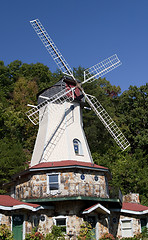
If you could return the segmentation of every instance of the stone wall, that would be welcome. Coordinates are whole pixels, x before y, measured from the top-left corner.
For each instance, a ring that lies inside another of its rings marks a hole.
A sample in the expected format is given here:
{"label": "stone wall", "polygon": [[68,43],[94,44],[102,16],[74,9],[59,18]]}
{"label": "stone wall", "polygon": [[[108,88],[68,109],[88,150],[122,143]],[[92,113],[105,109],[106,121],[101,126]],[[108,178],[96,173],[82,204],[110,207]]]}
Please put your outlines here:
{"label": "stone wall", "polygon": [[140,221],[136,216],[132,215],[117,213],[115,213],[115,212],[111,214],[110,221],[110,230],[113,235],[119,237],[117,238],[122,238],[122,230],[121,221],[126,219],[127,220],[132,220],[132,226],[133,232],[133,236],[140,233],[141,230]]}
{"label": "stone wall", "polygon": [[[54,173],[59,173],[60,175],[60,186],[58,191],[48,191],[48,176],[51,172],[46,173],[48,172],[37,173],[33,175],[27,176],[22,177],[22,178],[17,180],[15,187],[13,186],[11,190],[11,196],[14,197],[19,200],[24,199],[40,198],[57,197],[81,196],[94,196],[104,198],[109,198],[109,194],[108,192],[106,178],[102,172],[85,170],[69,171],[63,170],[61,171],[54,171]],[[84,180],[80,179],[82,174],[86,177],[85,178]],[[98,176],[98,180],[96,181],[94,176]]]}
{"label": "stone wall", "polygon": [[98,235],[100,239],[104,234],[109,232],[109,220],[107,215],[100,215],[98,221]]}
{"label": "stone wall", "polygon": [[[49,209],[41,210],[36,212],[26,211],[24,211],[19,213],[25,215],[24,216],[25,224],[25,234],[31,232],[34,227],[38,226],[38,227],[42,233],[46,234],[50,232],[51,232],[52,226],[55,224],[54,219],[60,216],[60,218],[65,217],[67,221],[66,228],[66,232],[67,234],[71,233],[74,237],[75,236],[79,235],[80,227],[83,222],[85,218],[84,215],[81,215],[81,211],[86,207],[84,201],[62,201],[60,202],[56,202],[54,206],[54,209]],[[138,218],[137,218],[133,215],[124,214],[112,212],[111,216],[97,213],[93,213],[89,215],[96,215],[97,222],[96,226],[97,236],[100,238],[104,233],[108,233],[108,232],[112,233],[115,237],[122,238],[122,235],[121,220],[126,219],[132,220],[133,234],[134,235],[140,233],[140,222]],[[6,215],[1,214],[1,224],[6,224],[11,230],[11,223],[12,219],[11,216],[7,216],[8,212],[7,211]],[[20,210],[16,210],[18,215]]]}
{"label": "stone wall", "polygon": [[8,216],[4,214],[0,214],[0,225],[3,224],[7,225],[7,226],[11,231],[11,216]]}
{"label": "stone wall", "polygon": [[[31,232],[32,227],[36,227],[35,226],[34,222],[35,218],[40,230],[45,234],[46,234],[52,231],[51,230],[54,223],[55,225],[54,219],[57,217],[65,217],[67,222],[66,228],[66,232],[67,234],[71,233],[73,236],[78,236],[79,234],[81,224],[86,220],[84,215],[81,215],[81,211],[86,207],[84,201],[63,201],[55,203],[55,209],[51,210],[42,210],[33,214],[28,215],[28,219],[26,221],[26,232]],[[101,214],[92,213],[91,215],[96,217],[97,221],[96,228],[96,233],[98,237],[101,237],[104,233],[109,232],[109,220],[107,215]],[[44,216],[44,221],[41,220],[41,216]]]}
{"label": "stone wall", "polygon": [[123,196],[123,202],[127,202],[140,203],[139,194],[137,193],[130,193],[128,194]]}
{"label": "stone wall", "polygon": [[[32,228],[36,226],[38,226],[42,233],[46,234],[50,232],[51,232],[52,226],[55,224],[54,219],[60,216],[61,218],[65,217],[66,219],[67,224],[66,227],[66,232],[67,234],[70,232],[75,236],[79,234],[81,224],[83,223],[83,216],[79,213],[84,207],[84,203],[81,201],[60,201],[62,202],[55,203],[55,208],[52,210],[47,210],[49,209],[38,211],[40,212],[32,213],[26,215],[26,219],[25,224],[26,232],[31,232]],[[40,217],[43,216],[43,219]]]}

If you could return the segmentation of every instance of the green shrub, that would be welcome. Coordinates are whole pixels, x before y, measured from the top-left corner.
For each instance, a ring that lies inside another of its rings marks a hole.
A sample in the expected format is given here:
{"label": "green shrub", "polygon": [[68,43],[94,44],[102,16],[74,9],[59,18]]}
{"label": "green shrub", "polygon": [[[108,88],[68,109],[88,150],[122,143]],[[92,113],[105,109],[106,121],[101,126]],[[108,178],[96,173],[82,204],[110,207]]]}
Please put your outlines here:
{"label": "green shrub", "polygon": [[78,240],[83,240],[96,239],[94,238],[93,237],[94,233],[92,232],[92,228],[91,224],[87,223],[89,222],[84,222],[80,227],[80,234],[79,232]]}
{"label": "green shrub", "polygon": [[105,233],[100,239],[101,240],[115,240],[114,236],[113,235],[109,233]]}
{"label": "green shrub", "polygon": [[34,228],[31,233],[26,234],[25,240],[44,240],[45,239],[43,234],[41,232],[37,231],[36,232],[36,228]]}
{"label": "green shrub", "polygon": [[48,233],[45,238],[45,240],[58,240],[56,239],[61,240],[65,240],[65,234],[64,236],[65,228],[66,227],[62,227],[54,225],[53,224],[51,233]]}
{"label": "green shrub", "polygon": [[12,233],[5,224],[2,224],[0,227],[0,239],[3,240],[13,240],[13,234]]}
{"label": "green shrub", "polygon": [[147,227],[143,227],[142,230],[142,236],[144,240],[148,239],[148,228]]}

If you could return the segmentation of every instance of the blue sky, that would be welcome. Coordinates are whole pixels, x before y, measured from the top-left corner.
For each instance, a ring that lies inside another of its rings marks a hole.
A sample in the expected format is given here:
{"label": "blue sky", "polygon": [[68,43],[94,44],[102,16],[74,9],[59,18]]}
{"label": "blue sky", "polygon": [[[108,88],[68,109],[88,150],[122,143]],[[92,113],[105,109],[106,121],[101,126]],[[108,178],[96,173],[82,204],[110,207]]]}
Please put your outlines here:
{"label": "blue sky", "polygon": [[130,85],[134,85],[138,86],[145,85],[148,81],[148,0],[60,0],[27,0],[23,1],[19,0],[7,0],[1,1],[0,10],[0,60],[3,60],[6,65],[17,59],[25,63],[33,63],[40,62],[48,66],[51,71],[55,71],[57,67],[44,47],[28,21],[38,18],[41,22],[71,67],[76,67],[80,66],[87,68],[92,66],[110,56],[116,53],[122,62],[121,66],[106,75],[106,79],[110,81],[112,85],[120,86],[122,91],[128,90]]}

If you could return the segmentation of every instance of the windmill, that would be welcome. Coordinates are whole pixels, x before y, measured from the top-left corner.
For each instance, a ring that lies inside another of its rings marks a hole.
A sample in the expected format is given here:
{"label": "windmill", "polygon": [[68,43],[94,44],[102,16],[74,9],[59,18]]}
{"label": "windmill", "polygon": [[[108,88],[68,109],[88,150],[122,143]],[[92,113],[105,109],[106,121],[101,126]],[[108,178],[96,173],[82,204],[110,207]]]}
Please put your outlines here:
{"label": "windmill", "polygon": [[[69,85],[66,85],[66,88],[61,88],[61,91],[58,91],[53,94],[41,94],[40,97],[42,99],[37,106],[31,106],[32,108],[27,112],[27,116],[34,125],[44,125],[43,123],[49,110],[50,105],[50,111],[54,112],[59,111],[60,107],[64,105],[64,103],[68,102],[73,104],[77,97],[75,96],[84,97],[87,102],[100,120],[118,145],[123,151],[130,145],[128,141],[115,123],[103,107],[96,97],[85,93],[83,87],[82,89],[83,84],[92,82],[103,76],[117,67],[121,65],[121,63],[116,54],[97,64],[89,68],[84,71],[84,78],[83,82],[78,81],[74,76],[72,70],[60,52],[51,38],[48,34],[43,26],[39,20],[36,19],[30,22],[32,26],[47,50],[59,68],[65,76],[66,81],[70,81]],[[49,145],[56,146],[52,142],[55,138],[57,139],[61,135],[65,128],[65,125],[63,128],[63,121],[65,114],[65,112],[62,119],[59,123],[58,121],[56,129],[52,131],[54,132],[44,143],[42,154],[40,152],[40,158],[37,162],[47,161],[51,152],[52,146],[50,149],[48,156],[43,156],[49,147]],[[39,131],[40,138],[41,140],[42,132],[47,132],[47,127],[46,129],[42,127]],[[67,123],[71,126],[73,119],[72,115],[68,118]],[[36,147],[36,152],[42,141],[38,141],[38,147]],[[67,107],[66,112],[67,117],[70,113]],[[74,105],[70,105],[71,110]],[[58,114],[54,116],[57,118]],[[48,129],[49,132],[51,129]]]}

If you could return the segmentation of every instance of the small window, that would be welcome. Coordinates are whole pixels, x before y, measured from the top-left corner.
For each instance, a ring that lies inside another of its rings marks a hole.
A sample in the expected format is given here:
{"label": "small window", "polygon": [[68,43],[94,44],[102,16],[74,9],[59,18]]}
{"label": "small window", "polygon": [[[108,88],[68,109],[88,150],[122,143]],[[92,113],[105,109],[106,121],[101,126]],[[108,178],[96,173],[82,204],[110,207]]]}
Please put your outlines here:
{"label": "small window", "polygon": [[122,233],[122,237],[126,237],[124,238],[129,237],[133,237],[132,221],[131,219],[122,219],[121,221]]}
{"label": "small window", "polygon": [[48,184],[47,182],[48,187],[47,191],[48,193],[51,192],[57,192],[59,189],[60,175],[59,173],[54,173],[56,174],[49,174],[47,180],[48,178]]}
{"label": "small window", "polygon": [[74,139],[73,141],[74,151],[76,155],[82,155],[82,148],[81,143],[78,139]]}
{"label": "small window", "polygon": [[58,174],[51,174],[53,175],[49,175],[49,190],[58,190],[59,189],[59,185],[58,176],[59,178]]}
{"label": "small window", "polygon": [[66,218],[59,218],[61,219],[56,219],[56,225],[59,226],[66,226]]}
{"label": "small window", "polygon": [[54,220],[54,224],[59,227],[60,227],[63,233],[66,233],[66,217],[62,216],[58,216],[60,217],[55,217]]}

